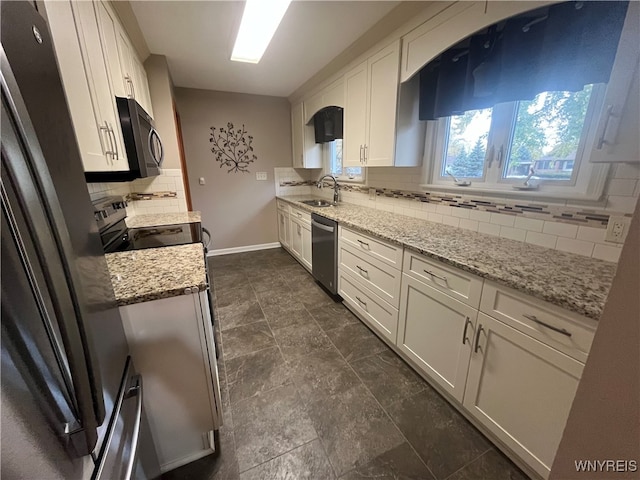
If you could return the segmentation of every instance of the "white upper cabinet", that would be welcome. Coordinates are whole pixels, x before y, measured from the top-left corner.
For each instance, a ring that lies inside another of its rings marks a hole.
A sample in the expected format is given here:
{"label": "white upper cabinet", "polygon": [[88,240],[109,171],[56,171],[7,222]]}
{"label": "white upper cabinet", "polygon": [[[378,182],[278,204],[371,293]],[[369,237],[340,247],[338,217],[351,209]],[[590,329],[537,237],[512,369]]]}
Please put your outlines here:
{"label": "white upper cabinet", "polygon": [[640,162],[640,145],[638,139],[638,133],[640,129],[640,100],[639,63],[640,53],[638,46],[638,39],[640,35],[638,20],[640,13],[640,5],[636,2],[629,2],[629,8],[621,36],[618,49],[605,95],[596,131],[595,139],[590,159],[594,163],[612,163],[616,162],[635,163]]}
{"label": "white upper cabinet", "polygon": [[148,84],[144,68],[132,49],[127,36],[110,7],[105,2],[73,1],[46,2],[45,6],[67,99],[85,171],[90,172],[129,170],[115,98],[116,96],[135,98],[148,113],[152,115]]}
{"label": "white upper cabinet", "polygon": [[118,116],[105,62],[93,4],[89,2],[64,2],[47,2],[45,6],[67,99],[85,171],[108,171],[129,169],[123,147],[118,137],[120,130]]}
{"label": "white upper cabinet", "polygon": [[367,62],[365,61],[345,74],[344,80],[345,94],[343,154],[343,166],[363,166],[363,150],[366,143],[367,93]]}
{"label": "white upper cabinet", "polygon": [[313,125],[307,125],[304,121],[304,104],[301,102],[294,104],[291,108],[292,136],[292,163],[294,168],[322,168],[322,163],[321,146],[315,143],[315,137]]}
{"label": "white upper cabinet", "polygon": [[306,124],[312,121],[314,115],[323,108],[331,106],[344,107],[344,89],[342,79],[334,82],[327,87],[318,92],[309,98],[304,100],[304,120]]}
{"label": "white upper cabinet", "polygon": [[378,52],[345,74],[344,80],[345,88],[343,166],[394,166],[399,79],[398,73],[400,54],[400,42],[396,41]]}
{"label": "white upper cabinet", "polygon": [[100,1],[95,3],[99,21],[101,37],[103,42],[103,51],[109,67],[109,74],[116,96],[122,97],[133,98],[153,117],[148,84],[146,73],[131,44],[126,33],[118,21],[114,11],[104,2]]}

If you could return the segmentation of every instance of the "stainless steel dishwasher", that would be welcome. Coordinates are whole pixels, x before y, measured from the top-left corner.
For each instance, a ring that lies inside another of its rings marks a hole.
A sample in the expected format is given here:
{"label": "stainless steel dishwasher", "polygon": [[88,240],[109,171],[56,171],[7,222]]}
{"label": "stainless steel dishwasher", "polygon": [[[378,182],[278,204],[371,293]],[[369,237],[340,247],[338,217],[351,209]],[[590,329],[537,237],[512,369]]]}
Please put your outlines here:
{"label": "stainless steel dishwasher", "polygon": [[313,277],[325,287],[330,292],[335,296],[337,293],[337,234],[338,224],[334,221],[313,213],[312,214],[312,271]]}

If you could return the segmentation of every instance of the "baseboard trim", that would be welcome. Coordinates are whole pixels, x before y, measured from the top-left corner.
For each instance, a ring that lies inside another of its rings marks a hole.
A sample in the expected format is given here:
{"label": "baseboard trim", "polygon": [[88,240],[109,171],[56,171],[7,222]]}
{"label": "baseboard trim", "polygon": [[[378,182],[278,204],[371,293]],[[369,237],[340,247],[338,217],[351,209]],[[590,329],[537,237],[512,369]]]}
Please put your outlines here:
{"label": "baseboard trim", "polygon": [[275,242],[273,243],[259,244],[255,245],[251,245],[239,247],[234,247],[222,249],[212,250],[207,253],[207,257],[219,256],[231,254],[247,252],[263,250],[277,248],[281,247],[280,242]]}

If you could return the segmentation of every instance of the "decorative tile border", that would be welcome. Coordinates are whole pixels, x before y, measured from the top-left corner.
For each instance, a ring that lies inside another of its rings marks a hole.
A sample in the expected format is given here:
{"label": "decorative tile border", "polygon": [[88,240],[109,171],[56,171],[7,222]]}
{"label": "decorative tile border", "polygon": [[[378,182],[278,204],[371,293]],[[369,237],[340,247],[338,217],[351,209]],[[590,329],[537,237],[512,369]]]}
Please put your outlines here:
{"label": "decorative tile border", "polygon": [[133,192],[126,196],[127,201],[152,200],[166,198],[177,198],[177,192],[169,191],[157,191],[159,192],[145,193],[137,193]]}
{"label": "decorative tile border", "polygon": [[[531,203],[519,200],[510,200],[506,199],[499,201],[488,200],[476,197],[426,192],[419,192],[380,188],[375,188],[377,197],[393,198],[465,209],[525,217],[604,229],[608,223],[611,212],[584,208],[575,208],[559,205],[553,205],[541,203]],[[342,191],[365,194],[369,194],[370,187],[358,185],[343,184],[339,187]],[[297,182],[280,182],[280,186],[303,186],[308,185],[313,186],[317,182],[309,181],[301,181]],[[324,182],[324,186],[331,187],[332,183]],[[631,213],[623,215],[631,217]]]}
{"label": "decorative tile border", "polygon": [[280,187],[285,187],[304,186],[315,186],[317,182],[309,180],[304,180],[306,181],[282,181],[279,183]]}

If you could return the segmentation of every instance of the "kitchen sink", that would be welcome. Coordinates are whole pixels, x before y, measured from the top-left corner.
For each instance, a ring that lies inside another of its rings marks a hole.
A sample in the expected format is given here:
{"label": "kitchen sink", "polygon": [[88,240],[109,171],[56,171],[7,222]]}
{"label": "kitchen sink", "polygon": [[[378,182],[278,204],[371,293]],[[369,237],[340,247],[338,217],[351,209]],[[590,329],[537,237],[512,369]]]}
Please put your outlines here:
{"label": "kitchen sink", "polygon": [[330,202],[323,200],[312,199],[310,200],[301,201],[301,203],[311,206],[318,207],[327,207],[333,205]]}

